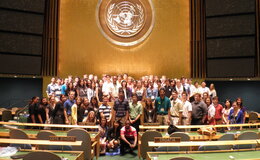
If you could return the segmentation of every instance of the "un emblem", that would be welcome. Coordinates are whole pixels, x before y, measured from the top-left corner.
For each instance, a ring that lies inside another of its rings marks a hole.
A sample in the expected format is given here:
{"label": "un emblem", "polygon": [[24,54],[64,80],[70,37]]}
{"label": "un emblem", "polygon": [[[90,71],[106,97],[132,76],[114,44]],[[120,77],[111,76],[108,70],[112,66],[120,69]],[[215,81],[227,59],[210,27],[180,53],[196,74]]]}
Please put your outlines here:
{"label": "un emblem", "polygon": [[131,46],[137,44],[141,42],[147,38],[151,32],[154,24],[154,19],[153,6],[151,0],[100,0],[98,4],[97,11],[97,22],[100,29],[103,35],[110,41],[115,44],[123,46]]}

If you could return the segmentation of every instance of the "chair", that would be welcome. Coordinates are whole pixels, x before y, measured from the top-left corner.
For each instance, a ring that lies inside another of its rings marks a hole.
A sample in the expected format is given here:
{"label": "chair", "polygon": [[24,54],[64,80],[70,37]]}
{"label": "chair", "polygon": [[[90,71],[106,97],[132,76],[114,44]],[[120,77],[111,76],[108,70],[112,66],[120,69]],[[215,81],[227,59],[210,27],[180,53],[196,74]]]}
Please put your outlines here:
{"label": "chair", "polygon": [[[187,134],[183,132],[175,132],[171,134],[170,137],[180,137],[181,139],[179,140],[184,141],[190,141],[190,136]],[[189,150],[189,147],[180,147],[180,151],[185,151]]]}
{"label": "chair", "polygon": [[10,110],[6,110],[2,111],[2,121],[7,122],[10,120],[12,120],[12,111]]}
{"label": "chair", "polygon": [[255,123],[259,122],[258,117],[258,113],[256,112],[250,112],[249,115],[249,119],[248,123]]}
{"label": "chair", "polygon": [[[235,138],[234,134],[225,134],[219,138],[218,141],[222,141],[235,140]],[[229,150],[233,148],[233,146],[231,145],[226,145],[224,146],[218,146],[220,150]]]}
{"label": "chair", "polygon": [[[245,132],[239,135],[237,139],[240,140],[252,140],[259,139],[259,135],[255,132],[249,131],[247,132]],[[235,144],[234,149],[247,149],[254,148],[257,146],[254,144],[246,144],[242,145],[236,145]]]}
{"label": "chair", "polygon": [[[72,150],[71,146],[65,146],[49,145],[39,145],[38,148],[40,150]],[[37,136],[36,136],[38,140],[49,140],[50,136],[56,136],[55,133],[54,133],[50,131],[47,131],[43,130],[39,132],[38,132]]]}
{"label": "chair", "polygon": [[[11,139],[29,139],[28,135],[23,131],[19,129],[12,129],[9,131],[9,135]],[[30,149],[32,148],[30,144],[10,144],[11,145],[9,146],[16,147],[23,149]]]}
{"label": "chair", "polygon": [[23,160],[62,160],[62,158],[55,154],[50,152],[38,151],[36,152],[31,152],[24,156]]}
{"label": "chair", "polygon": [[82,129],[72,129],[68,131],[67,136],[75,136],[77,141],[82,141],[82,145],[80,146],[72,146],[72,150],[75,151],[83,151],[84,153],[84,160],[90,160],[94,158],[94,152],[93,147],[94,149],[96,145],[97,143],[98,142],[93,142],[95,143],[91,144],[91,139],[90,135],[86,130]]}
{"label": "chair", "polygon": [[154,141],[154,137],[162,137],[161,133],[160,133],[157,131],[148,131],[150,130],[147,131],[142,134],[141,141],[137,142],[139,143],[138,146],[139,146],[138,148],[140,152],[139,151],[140,155],[138,156],[140,156],[144,159],[146,159],[147,153],[147,152],[152,151],[152,148],[154,147],[149,147],[148,145],[148,141]]}
{"label": "chair", "polygon": [[194,159],[187,157],[178,157],[170,159],[171,160],[194,160]]}

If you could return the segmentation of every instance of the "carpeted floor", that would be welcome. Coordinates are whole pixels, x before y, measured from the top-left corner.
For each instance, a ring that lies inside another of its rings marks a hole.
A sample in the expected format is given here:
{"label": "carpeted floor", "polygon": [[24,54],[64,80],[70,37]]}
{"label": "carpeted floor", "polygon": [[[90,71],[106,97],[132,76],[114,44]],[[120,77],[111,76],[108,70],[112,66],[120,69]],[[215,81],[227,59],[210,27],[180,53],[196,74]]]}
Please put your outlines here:
{"label": "carpeted floor", "polygon": [[139,160],[139,159],[137,154],[138,150],[134,150],[134,152],[130,154],[131,153],[127,153],[123,156],[118,155],[114,156],[107,156],[103,155],[105,156],[101,156],[97,159],[102,160]]}

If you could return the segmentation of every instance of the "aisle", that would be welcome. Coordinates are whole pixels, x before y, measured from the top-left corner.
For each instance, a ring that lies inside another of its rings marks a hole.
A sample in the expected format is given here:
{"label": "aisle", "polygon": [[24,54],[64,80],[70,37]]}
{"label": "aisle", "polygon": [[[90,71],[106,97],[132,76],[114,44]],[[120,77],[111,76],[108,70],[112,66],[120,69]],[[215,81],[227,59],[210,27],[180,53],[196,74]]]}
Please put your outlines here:
{"label": "aisle", "polygon": [[138,156],[137,155],[138,150],[136,149],[133,154],[128,153],[123,156],[118,155],[116,156],[107,156],[103,155],[105,156],[101,156],[100,155],[99,160],[131,160],[129,159],[134,160],[139,160]]}

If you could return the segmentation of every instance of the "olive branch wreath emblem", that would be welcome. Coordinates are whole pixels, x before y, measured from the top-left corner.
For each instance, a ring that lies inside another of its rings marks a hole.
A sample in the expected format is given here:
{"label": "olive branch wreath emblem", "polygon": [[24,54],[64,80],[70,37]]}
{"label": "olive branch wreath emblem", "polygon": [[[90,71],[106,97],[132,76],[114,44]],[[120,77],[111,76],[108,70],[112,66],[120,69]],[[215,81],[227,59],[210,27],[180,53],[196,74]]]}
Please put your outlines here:
{"label": "olive branch wreath emblem", "polygon": [[117,25],[114,23],[112,15],[113,10],[115,6],[115,2],[114,4],[111,4],[108,9],[107,16],[107,20],[110,27],[117,33],[122,34],[124,33],[133,34],[137,32],[143,24],[144,20],[144,12],[142,6],[138,4],[136,5],[139,12],[140,13],[139,18],[139,19],[136,24],[135,23],[132,29],[124,30],[126,29],[119,29]]}

